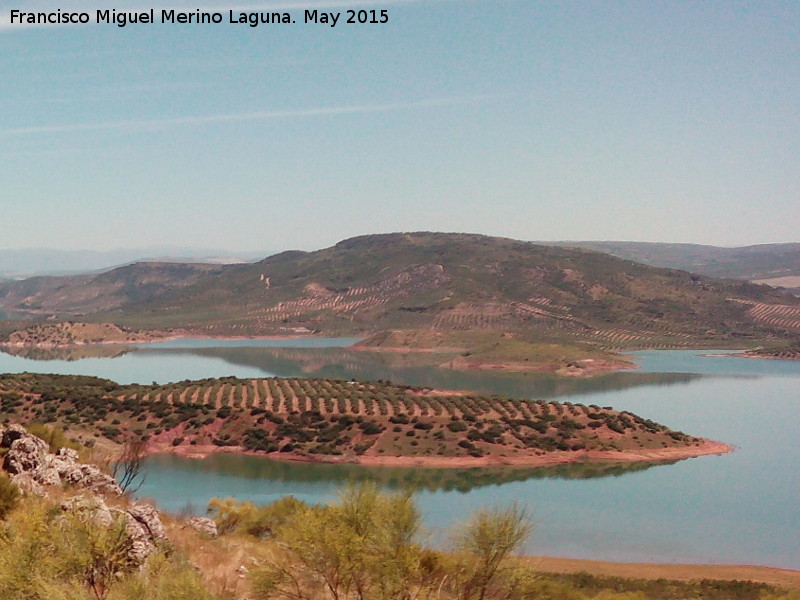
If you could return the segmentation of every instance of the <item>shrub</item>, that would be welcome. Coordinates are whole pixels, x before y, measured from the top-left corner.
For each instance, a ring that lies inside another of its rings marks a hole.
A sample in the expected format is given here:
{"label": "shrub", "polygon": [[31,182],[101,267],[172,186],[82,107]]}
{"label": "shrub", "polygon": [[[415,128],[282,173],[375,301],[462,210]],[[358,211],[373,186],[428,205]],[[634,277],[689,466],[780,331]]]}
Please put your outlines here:
{"label": "shrub", "polygon": [[53,426],[49,426],[37,423],[32,423],[26,426],[28,433],[40,438],[48,443],[50,452],[55,454],[60,448],[65,447],[77,450],[81,447],[77,444],[67,439],[64,430],[59,427]]}
{"label": "shrub", "polygon": [[362,455],[370,448],[375,444],[375,440],[368,440],[368,441],[354,445],[353,450],[357,455]]}
{"label": "shrub", "polygon": [[369,421],[367,422],[362,422],[359,426],[363,432],[367,435],[375,435],[381,433],[384,428],[377,423],[373,421]]}
{"label": "shrub", "polygon": [[357,487],[350,487],[341,493],[339,503],[323,507],[308,507],[298,510],[277,534],[283,550],[268,567],[253,571],[252,578],[254,597],[260,599],[289,597],[294,598],[400,598],[409,597],[408,590],[417,590],[420,583],[420,549],[416,539],[420,526],[420,517],[410,494],[389,495],[380,493],[374,484],[368,483]]}
{"label": "shrub", "polygon": [[10,479],[10,478],[4,475],[0,475],[0,519],[5,519],[8,514],[19,504],[20,498],[20,490]]}
{"label": "shrub", "polygon": [[220,499],[215,497],[209,502],[208,511],[216,523],[220,533],[240,532],[259,537],[264,537],[273,534],[299,510],[306,508],[305,503],[291,496],[286,496],[268,505],[258,506],[251,502],[244,502],[231,498]]}
{"label": "shrub", "polygon": [[244,433],[243,446],[249,450],[258,450],[266,452],[271,452],[277,450],[276,444],[270,440],[269,433],[262,429],[255,428],[251,428]]}
{"label": "shrub", "polygon": [[460,562],[457,583],[459,598],[484,598],[491,597],[491,591],[509,591],[518,585],[518,570],[509,564],[510,556],[524,545],[533,529],[528,513],[517,505],[513,504],[508,507],[488,510],[484,509],[477,511],[454,537],[455,546],[462,554],[463,558]]}
{"label": "shrub", "polygon": [[42,500],[26,499],[25,509],[13,512],[6,533],[0,541],[0,598],[35,600],[168,600],[212,600],[213,596],[205,590],[200,578],[189,565],[172,560],[159,551],[149,558],[144,569],[139,570],[128,554],[132,541],[126,531],[125,520],[117,517],[107,527],[77,514],[66,514]]}
{"label": "shrub", "polygon": [[115,586],[111,590],[107,600],[213,600],[213,596],[206,588],[205,582],[189,563],[181,561],[171,561],[162,555],[158,555],[147,562],[147,568],[123,579]]}

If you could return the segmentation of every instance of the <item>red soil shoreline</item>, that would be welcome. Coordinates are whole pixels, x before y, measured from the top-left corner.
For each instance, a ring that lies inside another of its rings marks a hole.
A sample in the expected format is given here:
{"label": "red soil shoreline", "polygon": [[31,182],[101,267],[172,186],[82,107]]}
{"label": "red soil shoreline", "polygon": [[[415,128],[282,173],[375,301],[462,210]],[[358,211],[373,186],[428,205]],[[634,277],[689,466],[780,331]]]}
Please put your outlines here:
{"label": "red soil shoreline", "polygon": [[699,445],[675,448],[643,449],[625,452],[611,451],[556,451],[538,455],[507,457],[492,456],[488,457],[392,456],[348,456],[306,455],[276,452],[266,454],[261,452],[248,451],[240,446],[219,447],[211,444],[203,445],[183,445],[175,447],[167,443],[149,444],[146,455],[171,454],[186,458],[203,459],[215,454],[233,454],[258,457],[288,462],[301,462],[331,464],[355,464],[363,466],[467,468],[472,467],[525,466],[530,467],[560,465],[579,463],[630,462],[668,462],[709,455],[722,455],[736,450],[733,446],[711,440],[702,439]]}

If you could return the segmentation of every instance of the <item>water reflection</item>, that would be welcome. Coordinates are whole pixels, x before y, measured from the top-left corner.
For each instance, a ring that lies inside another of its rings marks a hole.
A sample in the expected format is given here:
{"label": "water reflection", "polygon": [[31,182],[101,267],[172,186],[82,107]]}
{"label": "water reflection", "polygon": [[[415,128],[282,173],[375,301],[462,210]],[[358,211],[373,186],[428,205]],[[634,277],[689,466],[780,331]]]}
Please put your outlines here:
{"label": "water reflection", "polygon": [[[338,347],[166,347],[162,344],[144,345],[116,345],[109,344],[58,348],[1,348],[3,353],[19,358],[44,363],[48,361],[77,362],[84,359],[135,359],[137,365],[153,364],[172,372],[173,376],[166,379],[155,372],[140,380],[145,383],[153,380],[176,381],[193,377],[193,372],[182,372],[182,365],[193,357],[199,359],[196,364],[220,363],[202,376],[218,376],[234,374],[240,377],[272,376],[372,380],[384,380],[400,384],[526,398],[552,398],[622,390],[634,387],[687,384],[703,376],[697,373],[682,373],[627,371],[582,378],[563,377],[550,373],[513,373],[498,371],[464,371],[447,368],[447,355],[419,353],[388,353],[361,351]],[[114,371],[98,369],[102,364],[117,365],[117,361],[106,363],[99,361],[96,368],[89,368],[89,360],[80,374],[93,374],[114,379]],[[47,371],[46,365],[31,366],[21,370]],[[236,368],[229,373],[223,366],[227,364]]]}
{"label": "water reflection", "polygon": [[643,462],[597,463],[578,463],[540,467],[442,468],[430,468],[368,467],[351,464],[329,464],[286,462],[254,457],[229,454],[217,454],[201,460],[181,458],[171,455],[162,455],[149,458],[145,467],[149,477],[160,478],[161,473],[179,479],[184,477],[201,478],[210,490],[224,489],[222,478],[232,477],[284,483],[343,485],[347,482],[371,480],[391,489],[411,489],[419,491],[455,491],[466,493],[476,488],[537,479],[590,479],[621,476],[676,462],[651,463]]}
{"label": "water reflection", "polygon": [[621,372],[585,378],[568,378],[549,373],[513,373],[493,371],[464,371],[448,369],[441,356],[422,353],[389,353],[358,351],[345,348],[230,348],[159,349],[151,347],[136,348],[137,355],[159,356],[163,357],[190,354],[206,358],[215,358],[237,366],[259,369],[265,373],[283,377],[307,377],[390,381],[394,383],[443,389],[463,390],[514,397],[548,398],[620,390],[638,386],[685,384],[702,377],[698,374]]}
{"label": "water reflection", "polygon": [[128,345],[108,344],[90,345],[54,348],[36,347],[3,347],[1,352],[14,356],[36,361],[48,361],[59,360],[71,362],[89,358],[118,358],[132,351],[132,347]]}

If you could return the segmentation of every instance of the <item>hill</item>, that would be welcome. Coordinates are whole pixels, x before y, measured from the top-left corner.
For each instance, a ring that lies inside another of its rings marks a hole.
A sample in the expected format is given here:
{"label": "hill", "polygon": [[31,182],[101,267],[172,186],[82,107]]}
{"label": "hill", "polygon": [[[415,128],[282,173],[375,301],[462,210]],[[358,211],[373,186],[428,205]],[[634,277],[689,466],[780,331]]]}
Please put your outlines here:
{"label": "hill", "polygon": [[0,280],[16,280],[38,276],[77,275],[108,270],[119,266],[136,262],[235,263],[255,260],[263,256],[249,252],[235,253],[214,249],[190,248],[164,245],[141,248],[131,248],[102,251],[90,250],[59,250],[43,248],[9,249],[0,249]]}
{"label": "hill", "polygon": [[31,281],[0,286],[0,310],[34,309],[61,317],[82,312],[84,320],[113,322],[133,329],[160,330],[173,328],[210,335],[280,335],[312,332],[327,335],[384,335],[383,340],[372,346],[389,346],[409,337],[395,332],[412,331],[410,346],[486,348],[492,363],[502,362],[507,353],[512,361],[527,349],[518,345],[533,342],[608,349],[652,347],[689,347],[709,343],[746,345],[800,331],[800,298],[752,283],[716,279],[673,269],[656,268],[585,249],[556,247],[470,234],[400,233],[353,238],[316,252],[284,252],[251,265],[190,265],[136,264],[73,283],[52,283],[31,295],[21,289]]}
{"label": "hill", "polygon": [[[366,334],[389,330],[429,330],[449,336],[454,332],[471,331],[521,334],[523,338],[558,341],[593,341],[611,346],[631,341],[656,346],[661,338],[677,344],[690,338],[743,339],[783,334],[787,329],[800,328],[800,300],[763,286],[708,278],[671,269],[654,268],[591,251],[538,245],[506,239],[464,234],[413,233],[367,236],[350,239],[318,252],[284,252],[252,265],[237,265],[162,296],[129,303],[123,311],[105,315],[120,323],[141,329],[179,327],[210,333],[252,335],[311,330],[327,334]],[[776,316],[787,317],[781,322],[767,322]]]}
{"label": "hill", "polygon": [[147,440],[152,451],[181,450],[183,454],[200,455],[220,449],[266,453],[277,458],[392,465],[409,464],[456,466],[491,464],[547,465],[590,460],[609,461],[664,461],[729,451],[728,446],[675,431],[634,414],[597,406],[491,397],[374,382],[283,378],[245,380],[228,378],[188,381],[160,386],[122,385],[91,377],[21,374],[0,376],[0,411],[6,419],[43,422],[119,441],[135,436]]}
{"label": "hill", "polygon": [[800,291],[800,243],[766,244],[731,248],[694,244],[600,241],[570,241],[557,243],[562,246],[585,248],[608,253],[618,257],[658,267],[675,268],[714,277],[748,280],[791,289],[796,292]]}
{"label": "hill", "polygon": [[111,323],[88,323],[67,321],[54,323],[39,323],[10,333],[5,343],[6,349],[14,348],[18,349],[27,348],[43,349],[72,348],[79,346],[90,346],[98,344],[126,344],[153,341],[163,337],[152,332],[146,333],[131,331]]}
{"label": "hill", "polygon": [[169,291],[192,285],[205,276],[212,276],[223,272],[226,265],[195,263],[158,263],[140,262],[97,274],[88,274],[69,276],[35,277],[23,280],[0,283],[0,307],[11,312],[33,315],[78,315],[118,309],[143,299],[152,300]]}

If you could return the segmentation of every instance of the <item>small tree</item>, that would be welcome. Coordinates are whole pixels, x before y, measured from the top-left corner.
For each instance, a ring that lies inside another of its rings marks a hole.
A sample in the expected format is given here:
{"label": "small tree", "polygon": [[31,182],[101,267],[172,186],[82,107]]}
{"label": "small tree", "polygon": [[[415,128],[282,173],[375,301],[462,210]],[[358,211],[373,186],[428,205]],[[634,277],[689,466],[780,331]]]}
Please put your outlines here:
{"label": "small tree", "polygon": [[324,507],[315,506],[300,508],[277,532],[278,547],[272,566],[253,573],[254,591],[258,599],[287,598],[298,600],[315,600],[325,598],[333,600],[378,598],[382,600],[409,600],[417,596],[421,587],[428,585],[420,564],[421,550],[415,542],[420,528],[420,516],[410,494],[383,494],[373,482],[346,488],[341,494],[339,503]]}
{"label": "small tree", "polygon": [[129,440],[124,443],[119,456],[112,469],[112,475],[119,483],[121,488],[124,493],[134,493],[140,488],[144,481],[144,476],[143,471],[147,442],[140,439],[138,440]]}
{"label": "small tree", "polygon": [[455,536],[455,547],[465,555],[462,564],[458,587],[458,597],[462,600],[484,600],[488,598],[511,598],[520,583],[519,579],[520,571],[513,566],[508,566],[508,558],[524,544],[534,530],[527,511],[514,503],[507,507],[496,509],[483,509],[476,512]]}

